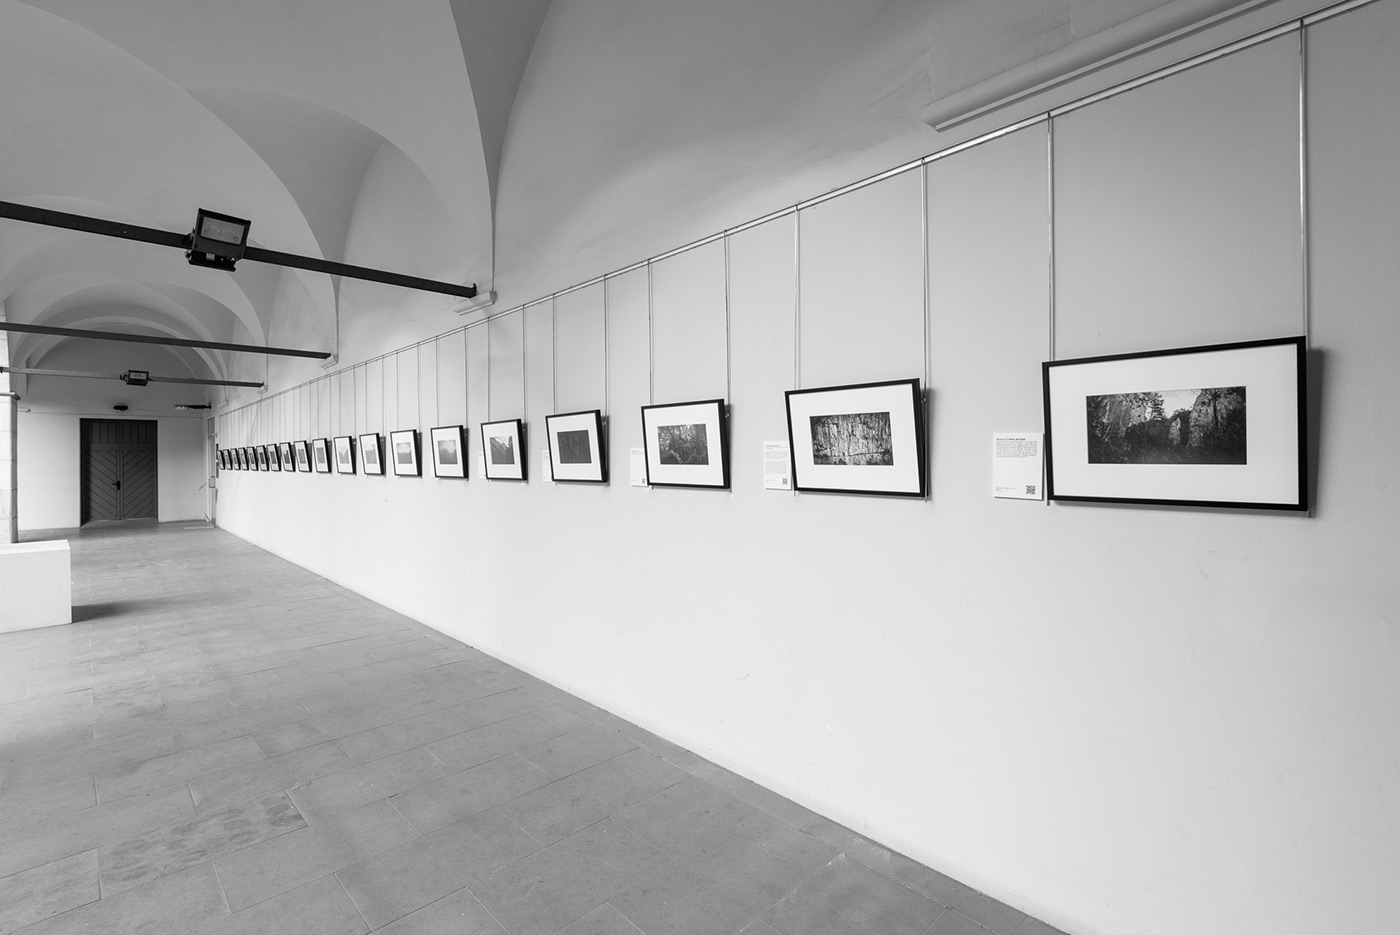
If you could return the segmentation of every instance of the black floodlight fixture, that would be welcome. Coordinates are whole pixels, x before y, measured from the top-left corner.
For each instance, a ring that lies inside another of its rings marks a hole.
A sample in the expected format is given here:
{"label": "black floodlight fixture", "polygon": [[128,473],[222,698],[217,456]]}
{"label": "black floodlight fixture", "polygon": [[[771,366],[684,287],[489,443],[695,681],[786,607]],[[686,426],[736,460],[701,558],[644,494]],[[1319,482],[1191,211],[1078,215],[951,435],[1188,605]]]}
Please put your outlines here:
{"label": "black floodlight fixture", "polygon": [[189,236],[189,247],[186,252],[189,264],[233,271],[236,263],[244,254],[251,222],[246,220],[202,209],[198,210],[195,229]]}
{"label": "black floodlight fixture", "polygon": [[124,372],[120,375],[120,379],[129,386],[145,386],[149,383],[150,375],[148,371],[130,370]]}

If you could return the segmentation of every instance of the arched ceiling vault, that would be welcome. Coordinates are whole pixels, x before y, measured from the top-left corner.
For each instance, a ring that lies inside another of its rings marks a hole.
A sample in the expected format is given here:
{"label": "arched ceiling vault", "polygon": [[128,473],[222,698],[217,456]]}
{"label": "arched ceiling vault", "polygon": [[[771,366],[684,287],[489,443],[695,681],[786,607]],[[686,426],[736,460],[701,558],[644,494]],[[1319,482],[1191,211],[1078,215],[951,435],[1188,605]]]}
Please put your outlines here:
{"label": "arched ceiling vault", "polygon": [[[0,0],[0,200],[172,231],[189,231],[200,207],[251,219],[250,242],[269,249],[492,287],[495,185],[515,95],[551,0],[423,0],[402,4],[370,0],[103,0]],[[11,320],[259,345],[285,334],[335,344],[339,283],[324,275],[243,262],[235,273],[190,267],[178,250],[0,219],[0,311]],[[375,240],[354,233],[377,219],[362,197],[366,174],[387,146],[412,167],[419,190],[442,205],[433,249],[412,250],[415,230],[403,230],[397,250],[373,256]],[[14,334],[10,340],[12,363],[32,366],[73,341]],[[228,352],[175,353],[198,376],[231,373]],[[107,349],[118,363],[120,344],[90,342]]]}

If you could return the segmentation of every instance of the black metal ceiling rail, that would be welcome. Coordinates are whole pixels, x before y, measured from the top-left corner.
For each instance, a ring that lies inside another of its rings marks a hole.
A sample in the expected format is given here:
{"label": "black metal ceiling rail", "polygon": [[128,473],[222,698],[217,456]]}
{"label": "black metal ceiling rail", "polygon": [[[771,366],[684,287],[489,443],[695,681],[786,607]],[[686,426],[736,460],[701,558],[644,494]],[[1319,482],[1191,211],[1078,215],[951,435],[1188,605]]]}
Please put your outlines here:
{"label": "black metal ceiling rail", "polygon": [[[421,278],[398,273],[357,266],[248,246],[243,253],[244,259],[350,278],[383,283],[417,290],[468,298],[478,297],[477,285],[460,285]],[[190,248],[189,235],[8,202],[0,201],[0,217],[176,248],[183,250]]]}
{"label": "black metal ceiling rail", "polygon": [[[96,373],[46,369],[20,368],[0,366],[0,372],[6,372],[25,375],[54,376],[76,378],[122,380],[122,374]],[[236,381],[199,378],[149,375],[146,380],[151,383],[191,384],[200,385],[231,386],[259,388],[265,385],[261,382]]]}
{"label": "black metal ceiling rail", "polygon": [[0,320],[0,331],[8,331],[90,339],[209,349],[261,354],[322,359],[329,359],[333,354],[327,352],[254,345],[217,342],[121,332],[112,332],[27,324]]}

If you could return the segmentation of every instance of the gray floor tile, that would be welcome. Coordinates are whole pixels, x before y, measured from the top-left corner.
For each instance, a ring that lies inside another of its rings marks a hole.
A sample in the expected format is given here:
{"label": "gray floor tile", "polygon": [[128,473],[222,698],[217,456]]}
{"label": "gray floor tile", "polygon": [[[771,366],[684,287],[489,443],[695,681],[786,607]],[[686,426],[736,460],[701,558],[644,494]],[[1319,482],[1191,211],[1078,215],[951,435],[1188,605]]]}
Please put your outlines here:
{"label": "gray floor tile", "polygon": [[610,904],[605,904],[577,919],[560,931],[559,935],[646,935]]}
{"label": "gray floor tile", "polygon": [[495,918],[481,904],[469,889],[463,888],[395,922],[376,931],[376,935],[509,935]]}
{"label": "gray floor tile", "polygon": [[732,826],[734,830],[749,837],[783,857],[813,872],[823,867],[838,856],[835,849],[779,821],[765,812],[757,811]]}
{"label": "gray floor tile", "polygon": [[207,861],[215,857],[306,827],[305,822],[284,792],[215,810],[102,847],[99,859],[104,895],[117,893]]}
{"label": "gray floor tile", "polygon": [[334,741],[256,761],[190,780],[190,789],[198,810],[202,811],[287,789],[353,766],[353,762]]}
{"label": "gray floor tile", "polygon": [[808,872],[737,833],[712,847],[677,860],[610,901],[615,908],[647,935],[719,935],[738,932],[794,889],[808,876]]}
{"label": "gray floor tile", "polygon": [[656,870],[666,858],[657,850],[611,820],[603,820],[543,850],[501,868],[484,881],[471,887],[482,903],[513,935],[551,935],[580,916],[592,911],[633,882]]}
{"label": "gray floor tile", "polygon": [[104,802],[161,788],[176,782],[192,779],[229,768],[263,759],[263,755],[251,738],[242,737],[151,759],[132,765],[125,765],[96,773],[96,785],[98,800]]}
{"label": "gray floor tile", "polygon": [[521,755],[556,777],[563,777],[633,749],[635,744],[618,735],[594,726],[589,726],[522,749]]}
{"label": "gray floor tile", "polygon": [[689,774],[663,759],[641,749],[635,749],[615,757],[613,761],[622,765],[655,783],[662,788],[667,788],[688,778]]}
{"label": "gray floor tile", "polygon": [[164,789],[22,825],[6,833],[0,852],[0,876],[4,876],[184,820],[194,816],[193,802],[184,783]]}
{"label": "gray floor tile", "polygon": [[989,930],[963,915],[950,909],[945,911],[928,931],[927,935],[989,935]]}
{"label": "gray floor tile", "polygon": [[364,935],[370,930],[335,876],[326,876],[254,906],[208,922],[190,931],[187,935]]}
{"label": "gray floor tile", "polygon": [[500,806],[500,810],[543,844],[550,844],[649,797],[661,790],[658,785],[618,764],[616,760],[609,760],[524,794]]}
{"label": "gray floor tile", "polygon": [[306,827],[236,851],[216,860],[215,864],[231,909],[235,912],[372,857],[420,836],[386,800],[332,817],[312,827]]}
{"label": "gray floor tile", "polygon": [[425,834],[504,803],[552,781],[547,773],[515,754],[510,754],[479,766],[450,775],[401,794],[394,799],[394,804],[417,829]]}
{"label": "gray floor tile", "polygon": [[99,899],[100,895],[96,851],[90,850],[11,875],[0,879],[0,932],[11,932]]}
{"label": "gray floor tile", "polygon": [[696,779],[690,778],[674,785],[618,813],[616,817],[625,826],[671,855],[677,856],[715,833],[729,830],[739,821],[754,813],[755,809]]}
{"label": "gray floor tile", "polygon": [[442,761],[456,770],[465,770],[559,735],[559,730],[529,714],[521,714],[429,744],[428,748]]}
{"label": "gray floor tile", "polygon": [[1040,920],[1028,916],[1016,933],[1016,935],[1066,935],[1062,931]]}
{"label": "gray floor tile", "polygon": [[289,790],[290,795],[310,824],[315,824],[327,817],[408,791],[451,774],[452,770],[435,757],[427,748],[420,747],[362,765],[340,771]]}
{"label": "gray floor tile", "polygon": [[149,759],[176,752],[175,744],[168,733],[160,732],[137,739],[97,744],[12,765],[3,771],[3,787],[7,792],[50,783],[59,778],[91,774],[121,767],[137,765]]}
{"label": "gray floor tile", "polygon": [[497,811],[493,810],[450,826],[339,872],[338,876],[372,930],[399,919],[469,885],[481,882],[496,870],[537,850],[537,843]]}
{"label": "gray floor tile", "polygon": [[144,886],[98,900],[38,923],[25,930],[24,935],[177,935],[212,919],[228,913],[212,864],[204,863],[185,871],[158,879]]}
{"label": "gray floor tile", "polygon": [[923,935],[945,910],[940,904],[842,855],[832,861],[773,907],[763,918],[773,928],[783,935],[863,935],[878,931],[884,935]]}
{"label": "gray floor tile", "polygon": [[353,707],[260,731],[254,734],[254,739],[267,756],[271,757],[389,724],[391,719],[372,704],[362,704]]}
{"label": "gray floor tile", "polygon": [[67,814],[97,805],[93,776],[81,774],[57,779],[48,783],[10,792],[0,786],[0,839],[12,828],[35,821]]}

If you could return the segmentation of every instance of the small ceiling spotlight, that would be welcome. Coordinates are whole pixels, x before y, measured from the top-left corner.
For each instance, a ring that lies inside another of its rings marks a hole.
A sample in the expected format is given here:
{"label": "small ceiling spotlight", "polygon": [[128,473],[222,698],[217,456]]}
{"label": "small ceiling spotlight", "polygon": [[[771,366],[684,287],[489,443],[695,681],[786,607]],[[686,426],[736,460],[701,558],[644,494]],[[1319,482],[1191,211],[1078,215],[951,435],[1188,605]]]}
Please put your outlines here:
{"label": "small ceiling spotlight", "polygon": [[149,383],[150,375],[148,371],[129,370],[120,374],[120,379],[129,386],[145,386]]}
{"label": "small ceiling spotlight", "polygon": [[208,410],[208,409],[212,408],[210,404],[175,404],[174,409],[178,411]]}
{"label": "small ceiling spotlight", "polygon": [[246,220],[201,209],[197,213],[196,227],[189,236],[186,257],[191,265],[234,271],[236,262],[244,255],[251,222]]}

